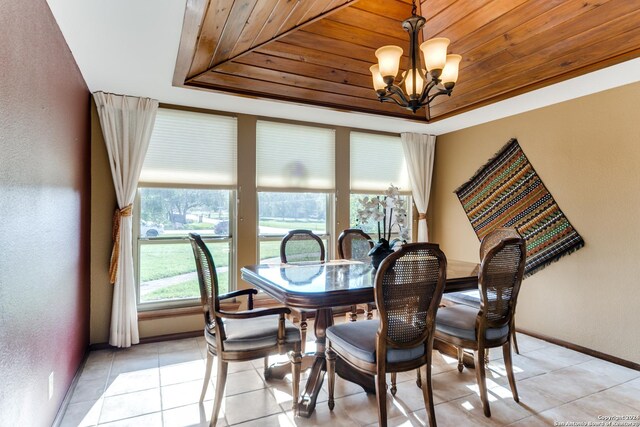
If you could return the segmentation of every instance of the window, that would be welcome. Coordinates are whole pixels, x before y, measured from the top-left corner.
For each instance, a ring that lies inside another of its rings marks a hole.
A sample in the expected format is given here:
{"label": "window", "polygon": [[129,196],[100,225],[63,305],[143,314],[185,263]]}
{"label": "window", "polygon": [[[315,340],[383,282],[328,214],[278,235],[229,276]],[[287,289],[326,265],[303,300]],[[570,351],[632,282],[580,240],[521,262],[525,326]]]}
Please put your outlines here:
{"label": "window", "polygon": [[280,243],[285,234],[291,229],[308,229],[320,236],[327,251],[330,246],[329,221],[330,217],[329,213],[330,198],[328,194],[320,193],[259,192],[258,196],[259,214],[258,220],[259,224],[259,257],[260,263],[280,263]]}
{"label": "window", "polygon": [[[358,200],[366,196],[384,198],[384,194],[391,183],[399,188],[408,213],[407,223],[411,225],[412,200],[407,168],[400,137],[360,132],[350,132],[350,187],[351,191],[350,204],[350,226],[359,227],[377,241],[378,236],[377,223],[373,221],[363,225],[357,223],[357,211],[360,205]],[[392,229],[392,238],[397,237],[399,230],[397,226]],[[391,218],[393,224],[395,219]]]}
{"label": "window", "polygon": [[323,239],[328,257],[332,248],[331,229],[333,210],[332,195],[335,190],[335,131],[331,129],[263,121],[258,121],[256,132],[256,150],[257,162],[256,166],[258,198],[259,258],[260,262],[280,262],[279,249],[282,238],[290,229],[311,229]]}
{"label": "window", "polygon": [[139,304],[146,304],[166,301],[187,302],[191,300],[199,300],[200,296],[194,259],[190,243],[186,238],[189,232],[193,232],[201,234],[213,256],[219,280],[220,292],[225,293],[229,288],[229,272],[231,249],[230,214],[229,209],[232,192],[228,190],[214,190],[155,188],[140,188],[139,260]]}
{"label": "window", "polygon": [[382,194],[392,184],[399,188],[400,192],[409,195],[411,191],[407,168],[403,152],[400,136],[391,136],[358,132],[350,132],[350,185],[351,193],[372,194]]}
{"label": "window", "polygon": [[187,236],[190,232],[199,233],[211,251],[217,270],[221,294],[235,288],[235,264],[233,236],[235,229],[236,140],[236,119],[231,117],[164,109],[159,109],[145,162],[142,169],[137,202],[137,249],[138,305],[141,310],[199,304],[200,295],[194,257]]}

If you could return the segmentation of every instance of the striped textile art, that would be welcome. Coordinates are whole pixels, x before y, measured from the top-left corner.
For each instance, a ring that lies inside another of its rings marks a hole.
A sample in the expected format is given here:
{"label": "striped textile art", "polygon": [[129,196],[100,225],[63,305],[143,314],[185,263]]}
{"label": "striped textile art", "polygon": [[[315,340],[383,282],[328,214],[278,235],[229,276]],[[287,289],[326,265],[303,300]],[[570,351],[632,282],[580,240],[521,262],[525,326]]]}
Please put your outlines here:
{"label": "striped textile art", "polygon": [[519,145],[517,139],[512,139],[486,164],[479,169],[471,179],[455,190],[473,228],[480,240],[493,229],[501,227],[513,227],[525,238],[527,245],[527,255],[525,275],[530,276],[558,259],[579,249],[584,245],[584,241],[567,219],[537,174]]}

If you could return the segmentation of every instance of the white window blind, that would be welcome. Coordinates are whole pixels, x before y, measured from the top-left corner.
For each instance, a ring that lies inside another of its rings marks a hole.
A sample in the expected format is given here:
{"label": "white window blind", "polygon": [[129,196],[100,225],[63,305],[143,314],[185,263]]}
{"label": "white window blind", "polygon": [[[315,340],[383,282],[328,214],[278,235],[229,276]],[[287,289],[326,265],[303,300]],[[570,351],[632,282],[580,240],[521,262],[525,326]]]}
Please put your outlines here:
{"label": "white window blind", "polygon": [[140,183],[203,184],[221,188],[230,188],[236,185],[237,128],[236,119],[231,117],[169,109],[158,109],[154,128],[140,178]]}
{"label": "white window blind", "polygon": [[259,191],[278,189],[298,190],[302,189],[315,191],[332,192],[335,187],[335,131],[331,129],[287,124],[267,121],[258,121],[256,130],[257,186]]}
{"label": "white window blind", "polygon": [[358,132],[351,132],[350,137],[350,188],[353,193],[381,194],[392,184],[398,188],[402,194],[411,194],[407,168],[400,137]]}

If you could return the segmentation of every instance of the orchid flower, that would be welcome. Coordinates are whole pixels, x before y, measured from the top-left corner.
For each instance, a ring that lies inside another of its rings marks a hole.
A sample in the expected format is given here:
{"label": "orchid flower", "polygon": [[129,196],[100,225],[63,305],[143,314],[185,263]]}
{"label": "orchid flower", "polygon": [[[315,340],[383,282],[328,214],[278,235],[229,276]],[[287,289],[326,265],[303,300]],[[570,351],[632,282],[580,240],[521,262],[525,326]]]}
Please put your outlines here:
{"label": "orchid flower", "polygon": [[[407,210],[405,206],[405,201],[401,198],[399,188],[391,184],[382,196],[373,197],[365,196],[357,200],[361,206],[357,211],[358,224],[366,224],[370,222],[377,222],[378,228],[378,239],[380,243],[387,242],[391,237],[392,231],[396,228],[399,234],[399,238],[393,240],[394,244],[398,242],[405,241],[409,238],[409,230],[407,227]],[[393,247],[393,243],[389,246]]]}

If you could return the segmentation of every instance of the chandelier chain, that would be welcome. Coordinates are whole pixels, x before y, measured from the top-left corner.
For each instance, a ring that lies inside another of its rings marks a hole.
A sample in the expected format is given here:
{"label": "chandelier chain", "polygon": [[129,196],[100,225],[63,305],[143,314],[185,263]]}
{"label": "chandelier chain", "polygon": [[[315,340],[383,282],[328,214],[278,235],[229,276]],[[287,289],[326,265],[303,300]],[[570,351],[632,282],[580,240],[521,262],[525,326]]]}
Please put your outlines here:
{"label": "chandelier chain", "polygon": [[417,9],[416,2],[417,1],[413,0],[412,5],[412,15],[415,16],[417,15]]}

